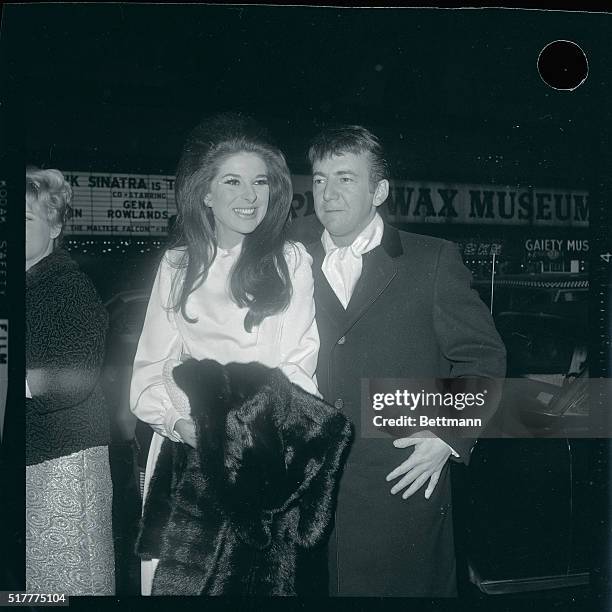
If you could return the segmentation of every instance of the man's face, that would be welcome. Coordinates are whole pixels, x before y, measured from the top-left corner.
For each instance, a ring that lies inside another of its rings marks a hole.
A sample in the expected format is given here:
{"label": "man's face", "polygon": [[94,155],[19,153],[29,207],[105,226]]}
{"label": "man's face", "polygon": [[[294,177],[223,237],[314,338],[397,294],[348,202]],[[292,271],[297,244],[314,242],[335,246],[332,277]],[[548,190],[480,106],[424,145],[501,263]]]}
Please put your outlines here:
{"label": "man's face", "polygon": [[368,153],[346,153],[339,155],[334,155],[315,162],[313,166],[313,192],[316,215],[327,230],[337,246],[349,246],[375,215],[376,207],[383,203],[388,189],[388,181],[379,181],[375,191],[371,191],[369,176],[370,164]]}

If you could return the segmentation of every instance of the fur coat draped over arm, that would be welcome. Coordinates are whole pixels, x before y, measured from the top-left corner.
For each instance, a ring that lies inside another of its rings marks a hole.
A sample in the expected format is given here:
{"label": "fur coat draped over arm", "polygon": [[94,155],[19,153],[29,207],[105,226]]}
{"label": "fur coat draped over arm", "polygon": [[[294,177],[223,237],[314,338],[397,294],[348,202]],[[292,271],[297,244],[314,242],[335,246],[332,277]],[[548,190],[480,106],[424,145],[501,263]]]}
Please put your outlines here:
{"label": "fur coat draped over arm", "polygon": [[174,382],[187,394],[196,428],[197,449],[168,440],[164,441],[146,499],[137,549],[142,558],[160,558],[151,593],[162,595],[286,595],[313,594],[313,588],[326,595],[326,542],[332,527],[337,486],[352,437],[352,427],[346,417],[326,403],[291,383],[281,371],[258,363],[221,365],[212,360],[191,360],[173,369]]}

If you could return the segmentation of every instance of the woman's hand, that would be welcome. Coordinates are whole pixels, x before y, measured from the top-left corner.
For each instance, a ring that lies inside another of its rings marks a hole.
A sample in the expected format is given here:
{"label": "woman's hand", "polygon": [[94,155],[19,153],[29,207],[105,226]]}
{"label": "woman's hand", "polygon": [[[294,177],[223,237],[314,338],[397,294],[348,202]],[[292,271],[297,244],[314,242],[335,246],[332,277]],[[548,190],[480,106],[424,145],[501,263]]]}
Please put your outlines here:
{"label": "woman's hand", "polygon": [[195,425],[193,421],[189,419],[181,418],[175,424],[174,429],[184,442],[190,446],[196,449],[196,440]]}

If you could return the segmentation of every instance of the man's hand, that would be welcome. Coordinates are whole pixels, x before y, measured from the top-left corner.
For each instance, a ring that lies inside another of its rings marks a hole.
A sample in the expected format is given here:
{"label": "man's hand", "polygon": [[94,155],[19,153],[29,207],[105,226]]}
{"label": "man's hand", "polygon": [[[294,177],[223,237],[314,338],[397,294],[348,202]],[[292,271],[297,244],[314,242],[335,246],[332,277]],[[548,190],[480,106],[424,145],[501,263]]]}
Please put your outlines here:
{"label": "man's hand", "polygon": [[394,440],[393,445],[398,448],[405,448],[409,446],[415,446],[414,450],[410,457],[387,475],[386,480],[390,481],[400,476],[405,475],[391,488],[391,493],[395,494],[408,486],[402,496],[405,500],[412,495],[428,481],[430,481],[425,491],[425,498],[429,499],[434,490],[440,476],[442,468],[451,454],[451,449],[445,442],[426,429],[411,436]]}
{"label": "man's hand", "polygon": [[196,438],[195,425],[193,421],[184,418],[180,418],[175,424],[174,429],[185,443],[194,448],[196,448]]}

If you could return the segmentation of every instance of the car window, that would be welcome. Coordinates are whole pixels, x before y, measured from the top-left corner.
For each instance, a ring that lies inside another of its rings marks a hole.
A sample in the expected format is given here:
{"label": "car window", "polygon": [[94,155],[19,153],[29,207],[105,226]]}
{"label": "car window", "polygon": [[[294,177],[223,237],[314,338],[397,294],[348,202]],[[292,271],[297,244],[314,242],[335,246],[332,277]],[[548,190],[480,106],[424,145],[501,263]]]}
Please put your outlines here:
{"label": "car window", "polygon": [[519,377],[531,374],[566,374],[569,370],[577,339],[571,327],[563,318],[540,314],[510,313],[501,313],[497,318],[497,328],[506,346],[508,364],[507,368],[509,377]]}
{"label": "car window", "polygon": [[106,305],[109,312],[109,330],[107,338],[107,360],[112,363],[121,364],[132,363],[144,322],[149,297],[143,296],[124,300],[119,296]]}
{"label": "car window", "polygon": [[135,300],[125,304],[118,313],[112,324],[113,332],[126,336],[139,336],[142,330],[144,319],[146,314],[147,300]]}

